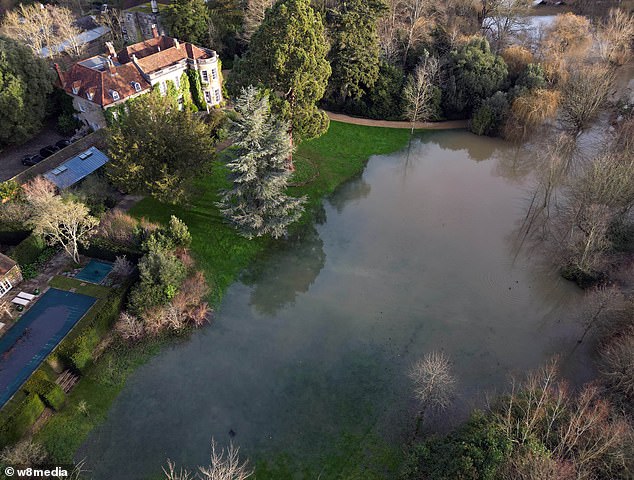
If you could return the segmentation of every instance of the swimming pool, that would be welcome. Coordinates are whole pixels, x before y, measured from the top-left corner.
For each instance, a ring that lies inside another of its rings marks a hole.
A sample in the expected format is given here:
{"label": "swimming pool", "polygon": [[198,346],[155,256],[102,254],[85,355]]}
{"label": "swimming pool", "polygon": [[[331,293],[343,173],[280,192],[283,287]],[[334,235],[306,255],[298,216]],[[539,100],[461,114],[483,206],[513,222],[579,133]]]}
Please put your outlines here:
{"label": "swimming pool", "polygon": [[96,260],[92,259],[75,277],[77,279],[82,280],[93,283],[98,284],[102,282],[105,277],[109,274],[113,267],[113,264],[111,263]]}
{"label": "swimming pool", "polygon": [[79,320],[92,306],[97,298],[62,290],[51,288],[23,316],[0,340],[0,406],[4,405],[36,369],[46,357],[59,343]]}

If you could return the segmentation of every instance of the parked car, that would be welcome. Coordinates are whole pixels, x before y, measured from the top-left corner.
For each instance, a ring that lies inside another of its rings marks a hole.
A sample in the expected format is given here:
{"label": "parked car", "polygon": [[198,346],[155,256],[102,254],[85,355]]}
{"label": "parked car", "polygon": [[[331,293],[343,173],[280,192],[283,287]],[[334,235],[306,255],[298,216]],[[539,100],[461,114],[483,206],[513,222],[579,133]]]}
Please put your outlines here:
{"label": "parked car", "polygon": [[26,166],[31,166],[35,165],[44,159],[43,158],[40,154],[33,154],[31,155],[26,155],[22,160],[22,164]]}
{"label": "parked car", "polygon": [[71,140],[67,139],[63,139],[56,142],[55,146],[60,149],[62,149],[71,144],[72,143]]}
{"label": "parked car", "polygon": [[50,156],[54,153],[60,149],[58,147],[53,145],[49,145],[41,149],[39,153],[44,158],[46,158]]}

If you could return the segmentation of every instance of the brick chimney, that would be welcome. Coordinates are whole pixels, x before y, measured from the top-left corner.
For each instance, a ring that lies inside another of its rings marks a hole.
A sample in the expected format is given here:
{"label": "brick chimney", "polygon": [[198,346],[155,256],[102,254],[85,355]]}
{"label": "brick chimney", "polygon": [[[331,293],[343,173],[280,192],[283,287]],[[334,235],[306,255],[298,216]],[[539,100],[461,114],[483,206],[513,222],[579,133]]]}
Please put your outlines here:
{"label": "brick chimney", "polygon": [[65,77],[58,63],[54,63],[54,67],[58,76],[59,81],[62,88],[65,86]]}
{"label": "brick chimney", "polygon": [[159,36],[159,34],[158,29],[156,24],[152,24],[151,28],[152,34],[154,38],[158,38]]}
{"label": "brick chimney", "polygon": [[115,49],[113,43],[109,41],[105,42],[105,44],[108,51],[110,57],[115,59],[117,58],[117,54]]}
{"label": "brick chimney", "polygon": [[112,59],[110,56],[108,56],[107,61],[108,68],[111,75],[115,75],[117,72],[116,73],[116,68]]}
{"label": "brick chimney", "polygon": [[180,48],[180,44],[178,40],[175,38],[173,39],[175,48],[178,49]]}

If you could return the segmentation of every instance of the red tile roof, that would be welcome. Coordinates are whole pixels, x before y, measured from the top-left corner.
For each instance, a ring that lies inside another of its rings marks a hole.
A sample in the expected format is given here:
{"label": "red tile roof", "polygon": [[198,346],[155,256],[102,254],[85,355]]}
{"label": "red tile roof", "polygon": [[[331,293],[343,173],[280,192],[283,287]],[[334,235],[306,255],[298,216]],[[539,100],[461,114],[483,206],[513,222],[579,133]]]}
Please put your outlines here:
{"label": "red tile roof", "polygon": [[182,44],[179,48],[173,47],[167,49],[145,57],[139,58],[137,60],[138,65],[140,66],[142,71],[148,74],[162,69],[186,59],[187,55]]}
{"label": "red tile roof", "polygon": [[88,99],[87,93],[93,93],[92,101],[102,106],[106,106],[116,102],[111,92],[117,91],[120,101],[138,93],[135,88],[134,83],[139,83],[142,91],[148,90],[151,86],[143,77],[134,64],[130,63],[115,66],[112,74],[107,67],[102,71],[76,63],[71,68],[65,75],[66,80],[63,88],[69,93]]}
{"label": "red tile roof", "polygon": [[14,261],[10,258],[2,254],[0,254],[0,275],[4,275],[16,265],[16,262]]}
{"label": "red tile roof", "polygon": [[[213,58],[215,52],[201,48],[186,42],[179,42],[172,37],[160,36],[127,47],[118,52],[115,60],[119,61],[114,68],[115,74],[111,73],[107,65],[101,69],[94,67],[100,63],[100,58],[96,57],[76,63],[72,66],[68,72],[59,75],[64,89],[68,92],[87,98],[86,93],[94,91],[94,96],[91,101],[105,107],[115,102],[110,93],[115,90],[119,95],[119,101],[138,93],[134,87],[134,82],[139,83],[143,92],[149,89],[150,85],[144,78],[142,73],[149,74],[157,71],[186,59],[195,60]],[[133,62],[135,56],[138,69]],[[76,93],[72,90],[75,86]]]}

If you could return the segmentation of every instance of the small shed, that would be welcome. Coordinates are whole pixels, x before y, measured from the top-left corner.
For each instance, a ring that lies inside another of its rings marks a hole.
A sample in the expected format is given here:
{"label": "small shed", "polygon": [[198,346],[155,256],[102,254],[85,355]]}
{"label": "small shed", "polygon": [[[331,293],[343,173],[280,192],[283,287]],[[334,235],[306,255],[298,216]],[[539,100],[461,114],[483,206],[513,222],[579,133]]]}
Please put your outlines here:
{"label": "small shed", "polygon": [[72,158],[71,158],[55,168],[45,173],[43,176],[53,183],[61,190],[65,189],[73,185],[100,168],[108,162],[109,158],[94,146]]}
{"label": "small shed", "polygon": [[19,265],[12,259],[0,253],[0,297],[4,296],[12,288],[21,282],[23,278]]}

